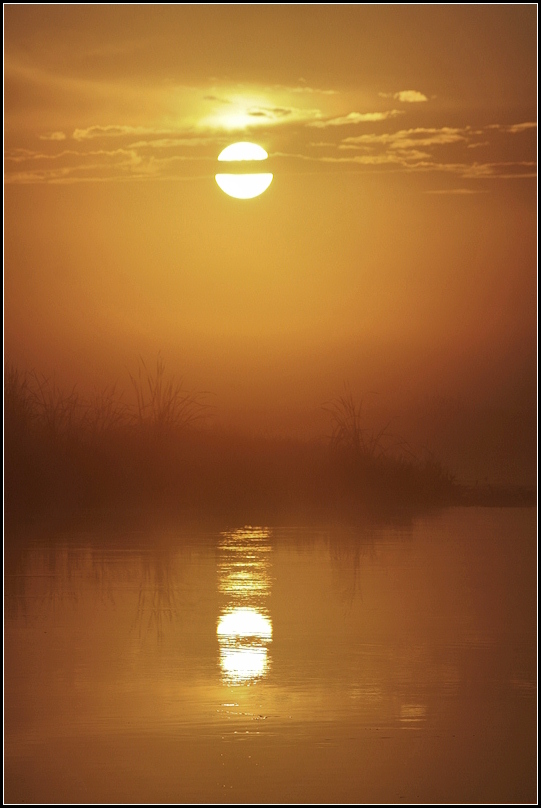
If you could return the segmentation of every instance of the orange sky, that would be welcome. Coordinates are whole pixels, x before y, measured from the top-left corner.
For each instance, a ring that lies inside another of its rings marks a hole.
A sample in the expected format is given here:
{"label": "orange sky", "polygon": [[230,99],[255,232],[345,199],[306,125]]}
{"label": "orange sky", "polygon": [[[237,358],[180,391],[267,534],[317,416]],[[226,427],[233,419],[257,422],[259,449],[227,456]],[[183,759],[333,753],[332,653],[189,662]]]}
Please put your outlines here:
{"label": "orange sky", "polygon": [[[536,300],[537,6],[187,6],[9,5],[5,8],[5,218],[4,223],[5,359],[89,385],[126,377],[141,355],[151,363],[160,350],[167,364],[193,388],[211,390],[225,410],[317,407],[349,382],[356,392],[377,391],[384,399],[410,401],[420,396],[441,395],[486,402],[531,400],[536,386]],[[252,140],[267,149],[274,182],[261,198],[241,202],[225,196],[214,182],[219,151],[236,140]]]}

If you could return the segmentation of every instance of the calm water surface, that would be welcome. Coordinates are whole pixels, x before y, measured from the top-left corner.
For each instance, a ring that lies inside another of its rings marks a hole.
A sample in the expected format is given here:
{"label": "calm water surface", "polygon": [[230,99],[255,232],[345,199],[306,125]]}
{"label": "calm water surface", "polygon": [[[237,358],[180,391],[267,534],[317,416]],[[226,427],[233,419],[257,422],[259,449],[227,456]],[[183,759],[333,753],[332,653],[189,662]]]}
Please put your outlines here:
{"label": "calm water surface", "polygon": [[532,509],[470,509],[454,509],[395,528],[325,529],[234,526],[215,534],[159,529],[34,532],[14,549],[12,536],[5,539],[5,801],[10,802],[521,802],[536,801],[537,603],[536,511]]}

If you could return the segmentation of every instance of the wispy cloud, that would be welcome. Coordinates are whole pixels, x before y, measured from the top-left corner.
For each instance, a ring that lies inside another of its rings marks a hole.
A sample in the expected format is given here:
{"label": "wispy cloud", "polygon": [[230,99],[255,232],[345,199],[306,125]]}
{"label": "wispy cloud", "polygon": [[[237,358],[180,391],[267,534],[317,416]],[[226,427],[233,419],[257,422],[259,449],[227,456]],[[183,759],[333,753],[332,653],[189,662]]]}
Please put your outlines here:
{"label": "wispy cloud", "polygon": [[[244,90],[237,95],[213,87],[205,100],[199,87],[197,94],[200,115],[181,120],[173,126],[164,118],[138,126],[127,123],[98,123],[66,132],[52,129],[36,136],[40,144],[34,148],[5,148],[6,183],[101,181],[108,179],[184,179],[196,176],[212,176],[217,153],[231,137],[246,138],[263,131],[273,145],[270,155],[280,160],[309,162],[342,170],[391,171],[413,173],[439,172],[462,178],[457,189],[444,189],[441,193],[465,194],[472,190],[462,187],[472,181],[485,179],[535,176],[536,164],[532,160],[531,138],[520,138],[520,132],[535,131],[536,122],[530,121],[507,124],[491,124],[478,128],[470,126],[410,126],[393,131],[398,116],[406,115],[414,120],[415,108],[333,114],[322,100],[320,109],[277,94],[274,103],[267,103],[269,88],[250,93]],[[309,137],[317,130],[319,140]],[[398,92],[391,95],[400,100]],[[482,154],[483,160],[473,160]],[[409,94],[418,91],[400,91]]]}
{"label": "wispy cloud", "polygon": [[530,130],[537,128],[537,122],[522,122],[524,123],[510,124],[511,125],[493,124],[489,125],[487,128],[496,130],[507,133],[515,134]]}
{"label": "wispy cloud", "polygon": [[208,95],[203,96],[203,100],[207,101],[211,101],[226,104],[232,103],[226,98],[215,95],[210,94]]}
{"label": "wispy cloud", "polygon": [[21,163],[38,158],[49,159],[54,159],[57,155],[49,155],[24,148],[13,148],[5,151],[5,158],[6,162]]}
{"label": "wispy cloud", "polygon": [[466,128],[439,127],[441,128],[417,128],[400,130],[393,133],[382,133],[378,134],[370,133],[344,138],[338,148],[369,148],[379,145],[383,145],[390,149],[405,150],[422,147],[430,147],[436,145],[446,145],[466,140],[470,130]]}
{"label": "wispy cloud", "polygon": [[438,172],[457,175],[464,179],[487,179],[530,178],[536,176],[535,168],[536,162],[527,161],[478,163],[454,162],[445,162],[434,160],[430,154],[414,151],[410,152],[390,151],[385,151],[380,153],[368,154],[353,154],[348,156],[292,154],[276,152],[273,156],[327,164],[360,166],[377,168],[385,170],[405,171],[409,173],[431,173]]}
{"label": "wispy cloud", "polygon": [[[121,181],[158,179],[188,179],[194,176],[194,167],[205,162],[206,158],[191,158],[184,155],[174,155],[162,158],[144,157],[134,151],[119,149],[108,152],[104,150],[73,155],[68,165],[53,167],[48,166],[28,167],[14,172],[6,173],[5,180],[6,184],[24,184],[47,183],[58,184],[97,181]],[[199,169],[199,175],[208,176],[211,172]],[[67,156],[67,152],[58,156],[59,160]],[[186,163],[190,167],[187,172],[183,167]],[[36,160],[43,156],[36,154]]]}
{"label": "wispy cloud", "polygon": [[403,90],[395,93],[379,93],[380,97],[387,98],[392,98],[403,103],[414,103],[427,102],[428,98],[422,93],[416,90]]}
{"label": "wispy cloud", "polygon": [[167,138],[156,138],[141,140],[128,144],[127,148],[136,149],[142,148],[145,149],[157,149],[180,148],[188,147],[192,149],[195,147],[201,146],[217,142],[216,138],[212,137],[169,137]]}
{"label": "wispy cloud", "polygon": [[[490,130],[497,130],[507,135],[531,129],[532,123],[501,126],[495,123],[478,129],[468,125],[460,127],[414,127],[393,132],[370,132],[344,137],[334,144],[324,142],[308,144],[313,148],[325,151],[313,155],[308,159],[327,164],[361,166],[374,169],[424,173],[438,172],[456,175],[469,180],[504,178],[523,178],[535,176],[536,162],[531,160],[500,160],[470,161],[471,149],[481,145],[489,150],[494,145]],[[460,187],[456,189],[441,190],[441,193],[468,194],[472,189]]]}
{"label": "wispy cloud", "polygon": [[321,109],[309,109],[285,104],[275,105],[261,103],[254,99],[239,98],[233,98],[207,114],[199,118],[195,124],[195,131],[219,134],[226,132],[242,132],[253,128],[286,126],[290,127],[296,124],[302,124],[323,119]]}
{"label": "wispy cloud", "polygon": [[306,125],[318,128],[324,128],[332,126],[340,126],[353,125],[361,123],[374,122],[383,121],[397,116],[403,113],[399,110],[390,110],[381,112],[370,112],[366,113],[352,112],[344,116],[312,121]]}
{"label": "wispy cloud", "polygon": [[315,94],[331,96],[332,95],[337,95],[337,91],[333,89],[326,89],[309,86],[304,78],[300,77],[298,80],[298,84],[294,85],[290,85],[278,84],[274,85],[272,89],[278,91],[282,91],[301,94],[303,93],[308,94]]}
{"label": "wispy cloud", "polygon": [[484,189],[458,188],[451,188],[449,189],[428,190],[424,192],[432,195],[450,195],[465,196],[483,194],[488,193],[488,190]]}
{"label": "wispy cloud", "polygon": [[55,131],[48,134],[43,134],[39,136],[39,139],[49,141],[61,141],[66,139],[67,137],[65,133],[61,131]]}
{"label": "wispy cloud", "polygon": [[291,108],[285,107],[252,107],[247,110],[248,116],[266,118],[269,120],[273,121],[277,119],[282,119],[292,115],[295,111]]}
{"label": "wispy cloud", "polygon": [[142,136],[156,134],[171,134],[172,130],[158,129],[140,126],[138,127],[123,125],[109,125],[105,126],[95,125],[84,129],[75,129],[72,136],[75,140],[79,141],[99,138],[129,136],[138,135]]}
{"label": "wispy cloud", "polygon": [[464,168],[462,176],[476,178],[501,178],[505,179],[516,178],[531,178],[536,176],[536,162],[532,161],[504,161],[500,162],[475,163]]}

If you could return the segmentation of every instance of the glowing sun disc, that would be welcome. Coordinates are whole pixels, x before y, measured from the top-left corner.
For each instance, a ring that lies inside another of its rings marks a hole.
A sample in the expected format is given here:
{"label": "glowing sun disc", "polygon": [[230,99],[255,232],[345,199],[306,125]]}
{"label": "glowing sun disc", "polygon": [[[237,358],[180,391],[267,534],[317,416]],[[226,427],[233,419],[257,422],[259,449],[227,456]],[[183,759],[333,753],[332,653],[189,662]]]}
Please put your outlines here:
{"label": "glowing sun disc", "polygon": [[215,179],[220,189],[230,196],[241,199],[249,199],[260,195],[268,188],[272,181],[273,177],[273,173],[263,173],[259,174],[216,174]]}
{"label": "glowing sun disc", "polygon": [[[267,190],[273,179],[273,173],[219,173],[214,176],[218,185],[229,196],[240,199],[250,199],[258,196]],[[266,160],[268,156],[267,152],[259,145],[248,142],[239,142],[230,145],[223,150],[218,157],[218,161],[223,162],[258,161]]]}
{"label": "glowing sun disc", "polygon": [[260,146],[256,144],[248,142],[237,142],[223,149],[218,157],[218,161],[225,161],[229,162],[233,161],[250,160],[265,160],[268,156],[267,152]]}

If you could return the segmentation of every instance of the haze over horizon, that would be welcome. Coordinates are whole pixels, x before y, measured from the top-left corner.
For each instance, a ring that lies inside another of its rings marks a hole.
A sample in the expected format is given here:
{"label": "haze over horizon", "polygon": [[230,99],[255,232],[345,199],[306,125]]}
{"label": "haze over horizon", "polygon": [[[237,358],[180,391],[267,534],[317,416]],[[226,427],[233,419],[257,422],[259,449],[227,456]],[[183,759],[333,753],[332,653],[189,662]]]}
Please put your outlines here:
{"label": "haze over horizon", "polygon": [[[151,367],[160,351],[168,369],[194,390],[210,390],[225,421],[234,426],[303,435],[320,429],[320,404],[341,393],[346,381],[358,397],[377,395],[370,407],[423,420],[427,401],[447,401],[473,411],[506,411],[478,473],[520,481],[535,479],[537,323],[537,10],[535,6],[139,6],[7,6],[4,11],[5,124],[4,305],[5,361],[90,389],[118,381],[125,389],[141,355]],[[266,148],[275,181],[261,197],[251,200],[229,199],[216,186],[217,156],[226,144],[249,140]],[[448,428],[442,445],[458,440]]]}

